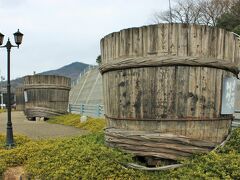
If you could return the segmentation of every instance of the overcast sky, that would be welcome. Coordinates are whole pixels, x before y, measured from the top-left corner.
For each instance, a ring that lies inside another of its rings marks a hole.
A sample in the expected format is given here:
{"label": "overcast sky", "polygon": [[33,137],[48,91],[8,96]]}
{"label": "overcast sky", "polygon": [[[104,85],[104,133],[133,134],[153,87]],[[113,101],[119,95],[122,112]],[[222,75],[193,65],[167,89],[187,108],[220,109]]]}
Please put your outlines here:
{"label": "overcast sky", "polygon": [[[99,42],[102,37],[112,32],[126,28],[140,26],[150,24],[153,12],[166,9],[168,8],[168,0],[0,0],[0,32],[5,35],[4,44],[6,43],[7,37],[10,37],[12,43],[14,43],[13,34],[19,28],[24,35],[23,43],[19,49],[13,47],[11,55],[11,76],[13,79],[24,75],[31,74],[36,70],[37,73],[58,68],[76,61],[83,62],[89,64],[95,64],[96,57],[100,54],[100,49]],[[6,49],[0,49],[0,65],[1,75],[6,76]]]}

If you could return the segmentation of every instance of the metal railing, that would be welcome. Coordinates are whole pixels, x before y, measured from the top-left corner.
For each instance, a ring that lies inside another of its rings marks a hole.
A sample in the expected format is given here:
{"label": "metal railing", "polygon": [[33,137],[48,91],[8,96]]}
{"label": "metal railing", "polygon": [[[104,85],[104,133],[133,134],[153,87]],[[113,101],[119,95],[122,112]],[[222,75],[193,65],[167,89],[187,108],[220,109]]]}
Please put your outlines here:
{"label": "metal railing", "polygon": [[[69,112],[72,113],[84,115],[94,117],[104,117],[104,105],[100,105],[86,104],[81,104],[77,105],[69,104]],[[240,110],[235,110],[235,114],[239,114],[234,119],[232,123],[232,128],[235,128],[240,127]]]}
{"label": "metal railing", "polygon": [[69,104],[69,112],[72,113],[83,115],[94,117],[104,117],[104,107],[103,105],[99,105],[85,104],[81,104],[77,105]]}

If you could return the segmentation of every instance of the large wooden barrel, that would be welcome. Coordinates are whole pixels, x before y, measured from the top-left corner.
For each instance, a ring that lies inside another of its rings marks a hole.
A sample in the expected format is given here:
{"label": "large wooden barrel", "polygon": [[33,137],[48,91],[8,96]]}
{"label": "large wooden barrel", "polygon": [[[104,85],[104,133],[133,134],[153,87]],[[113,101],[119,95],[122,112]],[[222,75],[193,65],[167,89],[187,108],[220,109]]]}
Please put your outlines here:
{"label": "large wooden barrel", "polygon": [[105,132],[105,137],[106,143],[110,146],[119,147],[125,150],[133,153],[139,156],[143,156],[175,160],[183,157],[187,157],[195,153],[199,153],[208,152],[225,139],[228,135],[230,130],[232,118],[232,114],[226,115],[221,115],[221,107],[223,79],[227,77],[234,77],[239,73],[240,55],[240,45],[238,37],[232,33],[218,28],[197,25],[177,24],[159,24],[135,28],[126,29],[106,35],[101,41],[101,48],[102,64],[99,71],[103,74],[104,101],[105,111],[108,127]]}
{"label": "large wooden barrel", "polygon": [[35,75],[31,76],[25,76],[24,79],[24,85],[25,93],[24,91],[25,101],[25,113],[27,117],[28,118],[32,118],[41,117],[48,118],[52,116],[61,115],[67,113],[69,97],[70,85],[70,78],[64,77],[65,76],[47,75]]}
{"label": "large wooden barrel", "polygon": [[24,87],[22,86],[18,86],[20,87],[16,87],[15,91],[16,99],[16,110],[20,111],[24,111],[25,109],[24,93]]}

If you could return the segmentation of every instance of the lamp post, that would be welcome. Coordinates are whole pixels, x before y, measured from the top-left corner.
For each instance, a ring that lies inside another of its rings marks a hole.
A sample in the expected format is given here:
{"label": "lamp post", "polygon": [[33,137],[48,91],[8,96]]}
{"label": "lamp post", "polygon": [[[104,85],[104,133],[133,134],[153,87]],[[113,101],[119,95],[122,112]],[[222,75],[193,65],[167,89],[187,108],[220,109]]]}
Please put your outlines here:
{"label": "lamp post", "polygon": [[3,88],[2,82],[6,79],[2,76],[0,77],[1,79],[1,89],[0,87],[1,91],[1,95],[0,93],[1,97],[1,103],[0,101],[1,105],[1,109],[3,109],[3,90],[2,86]]}
{"label": "lamp post", "polygon": [[16,46],[11,44],[9,37],[6,45],[2,46],[3,42],[4,36],[1,32],[0,35],[0,47],[2,48],[6,48],[7,50],[7,93],[8,97],[7,110],[8,117],[7,122],[7,126],[6,141],[6,145],[8,148],[12,148],[10,147],[14,146],[13,131],[11,117],[11,92],[10,75],[10,56],[11,48],[14,47],[18,47],[19,49],[19,46],[22,42],[23,34],[18,30],[17,32],[12,35],[14,35],[15,43],[18,45]]}

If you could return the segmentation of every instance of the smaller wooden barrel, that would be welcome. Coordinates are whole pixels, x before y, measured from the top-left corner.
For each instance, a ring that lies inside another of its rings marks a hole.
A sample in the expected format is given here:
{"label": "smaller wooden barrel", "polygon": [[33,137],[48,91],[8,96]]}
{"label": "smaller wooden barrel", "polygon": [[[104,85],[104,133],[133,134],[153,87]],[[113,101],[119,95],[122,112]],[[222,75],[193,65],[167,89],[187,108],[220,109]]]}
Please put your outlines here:
{"label": "smaller wooden barrel", "polygon": [[25,92],[24,90],[25,106],[25,113],[27,117],[28,118],[32,118],[41,117],[48,118],[52,116],[62,115],[63,114],[67,113],[69,98],[70,85],[71,83],[70,78],[68,78],[63,76],[49,75],[35,75],[31,76],[25,76],[24,79],[24,86]]}
{"label": "smaller wooden barrel", "polygon": [[20,111],[24,111],[25,107],[24,94],[24,87],[22,86],[18,86],[20,87],[17,87],[15,91],[16,99],[16,110]]}

